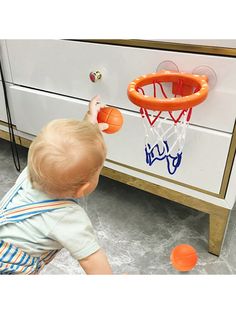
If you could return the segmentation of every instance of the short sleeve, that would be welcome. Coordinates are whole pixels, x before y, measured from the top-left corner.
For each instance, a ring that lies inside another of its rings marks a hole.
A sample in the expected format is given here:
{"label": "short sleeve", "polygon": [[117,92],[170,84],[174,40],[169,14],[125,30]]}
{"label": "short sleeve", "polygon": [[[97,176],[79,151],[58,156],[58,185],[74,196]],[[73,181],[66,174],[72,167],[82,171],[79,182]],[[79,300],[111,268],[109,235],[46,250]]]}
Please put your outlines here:
{"label": "short sleeve", "polygon": [[66,208],[66,214],[61,218],[50,232],[49,237],[57,241],[65,248],[66,248],[75,259],[80,260],[96,252],[100,248],[90,220],[84,209],[77,205]]}

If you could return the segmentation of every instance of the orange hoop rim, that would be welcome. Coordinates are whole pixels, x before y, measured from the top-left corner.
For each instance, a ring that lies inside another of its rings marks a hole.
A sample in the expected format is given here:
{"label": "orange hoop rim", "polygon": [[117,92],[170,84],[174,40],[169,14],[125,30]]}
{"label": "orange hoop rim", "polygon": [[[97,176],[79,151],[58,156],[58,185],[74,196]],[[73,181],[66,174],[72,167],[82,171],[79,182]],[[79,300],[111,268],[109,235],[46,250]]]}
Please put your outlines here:
{"label": "orange hoop rim", "polygon": [[[204,75],[199,75],[181,72],[176,72],[163,70],[159,72],[143,75],[137,78],[131,82],[128,86],[127,92],[129,100],[136,105],[142,108],[151,110],[156,111],[165,111],[186,110],[191,108],[203,102],[207,98],[208,92],[208,88],[207,77]],[[176,98],[158,98],[151,96],[143,95],[136,90],[150,84],[161,82],[169,82],[176,83],[181,79],[183,83],[197,89],[197,91],[190,95],[185,96]]]}

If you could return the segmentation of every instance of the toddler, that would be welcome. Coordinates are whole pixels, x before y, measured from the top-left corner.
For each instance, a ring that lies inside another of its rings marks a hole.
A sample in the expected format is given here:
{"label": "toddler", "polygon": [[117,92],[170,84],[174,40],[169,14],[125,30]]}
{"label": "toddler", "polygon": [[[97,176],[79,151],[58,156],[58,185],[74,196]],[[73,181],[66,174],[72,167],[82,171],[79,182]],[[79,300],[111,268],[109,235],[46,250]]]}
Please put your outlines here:
{"label": "toddler", "polygon": [[112,271],[106,256],[99,246],[90,221],[84,209],[80,207],[77,200],[89,194],[95,190],[106,155],[106,149],[101,130],[106,129],[108,124],[97,123],[97,114],[103,106],[99,104],[99,97],[95,96],[89,104],[89,110],[83,121],[68,119],[60,119],[51,121],[39,134],[32,143],[29,149],[27,166],[20,175],[15,184],[0,202],[0,274],[36,274],[55,257],[56,253],[62,248],[66,248],[74,258],[78,260],[81,266],[87,274],[111,274]]}

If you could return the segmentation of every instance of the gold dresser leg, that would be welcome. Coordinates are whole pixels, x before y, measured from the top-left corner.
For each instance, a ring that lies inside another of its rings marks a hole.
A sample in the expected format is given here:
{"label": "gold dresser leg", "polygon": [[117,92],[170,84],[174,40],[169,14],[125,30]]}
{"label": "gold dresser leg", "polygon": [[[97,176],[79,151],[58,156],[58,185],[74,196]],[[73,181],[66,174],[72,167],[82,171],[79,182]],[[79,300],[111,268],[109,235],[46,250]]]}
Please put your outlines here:
{"label": "gold dresser leg", "polygon": [[227,228],[227,225],[229,220],[230,214],[230,210],[226,209],[222,210],[220,214],[210,213],[209,216],[209,246],[208,248],[209,252],[215,255],[219,256],[220,254],[224,239]]}

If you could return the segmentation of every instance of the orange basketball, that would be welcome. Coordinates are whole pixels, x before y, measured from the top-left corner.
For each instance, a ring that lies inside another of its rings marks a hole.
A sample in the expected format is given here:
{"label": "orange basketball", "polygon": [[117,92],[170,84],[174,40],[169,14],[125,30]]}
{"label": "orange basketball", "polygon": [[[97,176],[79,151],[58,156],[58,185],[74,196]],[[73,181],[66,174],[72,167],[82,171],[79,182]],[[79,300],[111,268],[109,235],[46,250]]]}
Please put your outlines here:
{"label": "orange basketball", "polygon": [[189,271],[194,268],[197,262],[198,258],[196,250],[191,246],[187,244],[182,244],[177,246],[172,250],[171,254],[170,259],[173,267],[179,271],[186,272],[184,271]]}
{"label": "orange basketball", "polygon": [[97,117],[98,123],[105,123],[109,124],[109,125],[108,129],[104,130],[103,131],[103,132],[111,134],[117,132],[122,127],[123,121],[123,117],[120,111],[117,109],[113,107],[104,107],[106,108],[101,108],[99,112]]}

